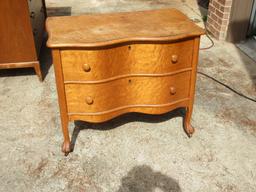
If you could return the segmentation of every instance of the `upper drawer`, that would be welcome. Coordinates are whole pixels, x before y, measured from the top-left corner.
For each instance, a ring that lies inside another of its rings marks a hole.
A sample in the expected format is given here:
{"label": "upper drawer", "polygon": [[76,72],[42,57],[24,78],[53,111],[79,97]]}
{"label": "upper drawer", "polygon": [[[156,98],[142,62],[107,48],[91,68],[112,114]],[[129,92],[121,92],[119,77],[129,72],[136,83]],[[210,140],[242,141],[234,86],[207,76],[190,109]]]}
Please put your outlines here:
{"label": "upper drawer", "polygon": [[134,44],[95,50],[62,50],[61,55],[64,78],[67,81],[96,80],[100,80],[127,74],[159,74],[171,72],[181,69],[191,67],[192,63],[193,40],[188,40],[169,44]]}

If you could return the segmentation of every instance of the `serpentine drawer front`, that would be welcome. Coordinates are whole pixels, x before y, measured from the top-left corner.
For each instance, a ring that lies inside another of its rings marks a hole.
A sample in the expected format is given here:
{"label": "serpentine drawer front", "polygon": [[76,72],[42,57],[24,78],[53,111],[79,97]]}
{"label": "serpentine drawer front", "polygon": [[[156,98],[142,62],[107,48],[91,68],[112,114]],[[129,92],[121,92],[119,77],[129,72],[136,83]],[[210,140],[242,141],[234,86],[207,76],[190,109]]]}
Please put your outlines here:
{"label": "serpentine drawer front", "polygon": [[185,41],[179,42],[172,44],[136,44],[120,46],[98,50],[65,50],[61,51],[64,79],[66,81],[71,81],[75,80],[79,81],[84,80],[86,81],[91,80],[100,80],[122,75],[146,73],[166,73],[187,68],[191,68],[192,64],[193,44],[193,40],[187,40]]}
{"label": "serpentine drawer front", "polygon": [[186,108],[186,113],[184,120],[184,128],[189,137],[195,130],[190,124],[193,106],[199,45],[200,37],[204,32],[179,11],[174,9],[164,9],[160,10],[108,14],[100,15],[90,15],[59,17],[52,17],[47,19],[46,27],[49,34],[47,45],[52,48],[52,52],[58,95],[64,141],[62,149],[65,154],[70,153],[70,139],[68,129],[68,121],[81,120],[91,122],[103,122],[128,112],[137,112],[149,114],[162,114],[177,108]]}
{"label": "serpentine drawer front", "polygon": [[68,108],[68,112],[70,115],[74,114],[90,114],[99,113],[101,114],[108,113],[111,111],[117,111],[123,107],[126,107],[150,105],[154,106],[161,105],[170,104],[189,98],[190,72],[184,72],[176,75],[155,77],[148,77],[144,76],[138,77],[133,77],[123,78],[116,80],[104,83],[88,84],[78,84],[69,84],[65,85],[67,104]]}

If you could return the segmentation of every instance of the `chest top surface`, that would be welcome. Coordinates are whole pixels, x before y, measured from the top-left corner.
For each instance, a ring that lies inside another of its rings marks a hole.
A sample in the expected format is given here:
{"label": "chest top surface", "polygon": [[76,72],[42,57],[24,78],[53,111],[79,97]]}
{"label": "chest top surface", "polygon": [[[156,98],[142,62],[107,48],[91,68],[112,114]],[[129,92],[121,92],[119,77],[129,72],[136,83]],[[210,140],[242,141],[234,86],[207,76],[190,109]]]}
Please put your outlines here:
{"label": "chest top surface", "polygon": [[131,12],[104,14],[99,14],[75,16],[51,17],[47,19],[46,26],[49,36],[47,43],[47,46],[52,48],[71,47],[83,47],[88,48],[111,45],[119,43],[143,41],[169,41],[198,36],[204,34],[204,30],[195,24],[181,12],[175,9],[162,9],[159,10]]}

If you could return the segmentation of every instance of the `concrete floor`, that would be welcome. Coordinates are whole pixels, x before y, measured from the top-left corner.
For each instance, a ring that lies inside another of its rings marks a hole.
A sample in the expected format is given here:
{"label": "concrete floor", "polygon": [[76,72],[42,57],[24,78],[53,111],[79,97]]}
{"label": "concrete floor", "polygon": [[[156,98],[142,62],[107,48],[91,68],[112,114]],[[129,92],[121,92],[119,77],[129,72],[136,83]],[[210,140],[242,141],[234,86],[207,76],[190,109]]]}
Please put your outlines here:
{"label": "concrete floor", "polygon": [[[44,48],[41,57],[44,72],[47,73],[43,83],[39,82],[32,69],[0,71],[0,167],[0,191],[8,192],[19,191],[52,191],[124,192],[167,192],[172,191],[181,192],[238,192],[242,191],[256,192],[256,103],[246,100],[211,80],[199,75],[197,81],[196,97],[192,122],[197,131],[190,140],[182,130],[182,119],[179,111],[169,113],[162,116],[153,116],[129,114],[103,124],[81,124],[81,130],[75,130],[73,135],[77,137],[74,152],[65,158],[60,150],[62,138],[53,70],[49,50]],[[241,52],[234,45],[224,42],[215,41],[215,46],[211,49],[200,52],[199,70],[219,79],[236,89],[251,97],[256,97],[256,63]],[[83,13],[150,9],[165,7],[175,7],[181,10],[201,25],[200,13],[195,1],[189,0],[155,0],[111,0],[107,1],[97,0],[47,0],[50,15],[65,14],[79,14]],[[210,44],[209,40],[203,36],[201,47],[205,47]],[[72,134],[74,124],[70,123],[70,129]]]}
{"label": "concrete floor", "polygon": [[241,43],[236,44],[237,47],[252,59],[256,62],[256,36],[249,38],[244,41],[240,42]]}

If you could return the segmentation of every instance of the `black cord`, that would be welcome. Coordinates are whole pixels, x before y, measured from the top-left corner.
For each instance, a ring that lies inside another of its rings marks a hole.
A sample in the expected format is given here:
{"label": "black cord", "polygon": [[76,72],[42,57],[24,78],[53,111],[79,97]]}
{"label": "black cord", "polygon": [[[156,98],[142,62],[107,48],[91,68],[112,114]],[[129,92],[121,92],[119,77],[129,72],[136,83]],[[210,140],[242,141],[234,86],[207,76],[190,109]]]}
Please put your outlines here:
{"label": "black cord", "polygon": [[[254,99],[243,94],[244,93],[239,92],[231,87],[216,79],[215,78],[208,75],[202,72],[198,72],[198,74],[202,75],[220,84],[233,92],[238,95],[246,99],[251,101],[256,102],[256,99]],[[205,32],[206,30],[206,35],[211,42],[211,45],[209,47],[201,48],[199,49],[202,50],[206,50],[211,48],[215,45],[214,42],[208,33],[206,29]]]}
{"label": "black cord", "polygon": [[210,36],[208,31],[207,31],[205,22],[203,21],[205,33],[206,37],[211,41],[211,45],[207,47],[200,48],[200,50],[206,50],[212,48],[215,44],[213,40]]}
{"label": "black cord", "polygon": [[239,92],[227,85],[216,79],[215,78],[208,75],[202,72],[200,72],[198,71],[197,73],[206,77],[220,84],[233,92],[238,95],[242,97],[251,101],[256,102],[256,99],[251,98],[247,96],[242,93]]}
{"label": "black cord", "polygon": [[[229,86],[218,80],[213,77],[210,76],[202,72],[197,72],[197,73],[214,81],[225,87],[233,92],[238,95],[246,99],[251,101],[256,102],[256,99],[251,98],[247,96],[242,93],[239,92]],[[203,22],[205,31],[205,34],[210,41],[211,41],[211,45],[207,47],[200,48],[200,50],[206,50],[212,48],[215,44],[213,40],[210,36],[206,28],[206,26],[205,22]],[[199,16],[201,17],[201,15],[197,13],[194,9],[188,6],[189,8]]]}
{"label": "black cord", "polygon": [[200,48],[200,50],[205,50],[210,49],[216,44],[214,42],[208,33],[206,29],[205,31],[205,34],[210,41],[211,41],[211,45],[207,47]]}

